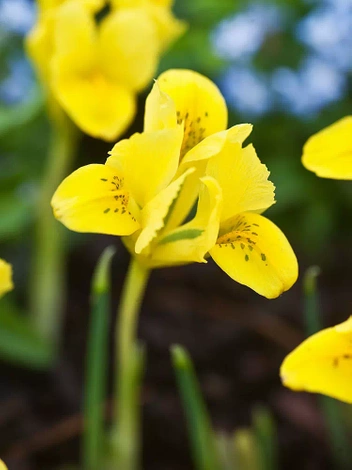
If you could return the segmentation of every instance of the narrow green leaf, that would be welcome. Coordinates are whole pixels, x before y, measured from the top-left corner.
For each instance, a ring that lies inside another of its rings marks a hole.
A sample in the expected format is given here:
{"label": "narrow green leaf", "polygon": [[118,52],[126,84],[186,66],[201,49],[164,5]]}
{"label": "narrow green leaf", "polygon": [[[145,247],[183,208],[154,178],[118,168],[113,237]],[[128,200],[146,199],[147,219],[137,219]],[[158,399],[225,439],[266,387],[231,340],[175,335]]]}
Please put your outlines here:
{"label": "narrow green leaf", "polygon": [[236,465],[231,468],[237,468],[240,470],[261,470],[260,456],[257,439],[255,434],[253,430],[248,428],[244,428],[236,431],[234,435],[233,442],[234,449],[235,453],[235,459]]}
{"label": "narrow green leaf", "polygon": [[220,460],[217,452],[215,435],[212,429],[210,420],[189,355],[181,346],[173,346],[171,352],[177,380],[186,416],[192,447],[193,458],[197,470],[220,470]]}
{"label": "narrow green leaf", "polygon": [[258,446],[260,466],[261,470],[278,470],[278,447],[276,426],[273,418],[270,412],[266,407],[258,406],[253,410],[253,427]]}
{"label": "narrow green leaf", "polygon": [[88,345],[86,369],[86,377],[84,407],[84,413],[85,421],[82,446],[82,452],[83,466],[84,470],[97,470],[100,466],[103,455],[104,421],[104,402],[106,398],[106,392],[108,361],[107,362],[108,350],[109,316],[110,304],[110,293],[109,270],[112,258],[115,252],[114,247],[108,247],[103,253],[98,262],[93,278],[92,287],[91,310],[91,315],[89,329]]}
{"label": "narrow green leaf", "polygon": [[181,230],[179,231],[166,236],[158,243],[160,244],[164,244],[172,242],[181,241],[179,240],[193,239],[199,237],[204,231],[205,230],[197,229],[187,229],[185,230]]}

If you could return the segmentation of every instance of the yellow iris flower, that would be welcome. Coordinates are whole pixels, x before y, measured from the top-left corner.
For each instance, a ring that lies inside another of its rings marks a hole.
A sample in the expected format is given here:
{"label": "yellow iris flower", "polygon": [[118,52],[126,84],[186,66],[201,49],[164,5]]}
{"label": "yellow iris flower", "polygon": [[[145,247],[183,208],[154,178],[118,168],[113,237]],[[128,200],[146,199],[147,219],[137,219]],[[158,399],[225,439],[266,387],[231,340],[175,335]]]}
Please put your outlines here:
{"label": "yellow iris flower", "polygon": [[1,298],[4,294],[13,289],[12,274],[12,268],[10,264],[1,259],[0,260],[0,296]]}
{"label": "yellow iris flower", "polygon": [[154,74],[163,51],[168,44],[183,32],[185,26],[174,18],[168,5],[133,4],[124,6],[116,5],[98,24],[94,16],[106,2],[102,0],[42,0],[38,23],[27,37],[27,49],[49,94],[49,101],[57,116],[59,111],[52,105],[58,103],[77,126],[90,135],[108,140],[114,140],[124,132],[133,119],[136,109],[136,94],[147,86]]}
{"label": "yellow iris flower", "polygon": [[302,161],[304,166],[308,169],[316,173],[319,177],[346,180],[352,180],[352,116],[347,116],[309,138],[304,147]]}
{"label": "yellow iris flower", "polygon": [[322,330],[308,338],[286,357],[281,367],[280,373],[284,385],[296,391],[305,391],[319,393],[333,397],[345,402],[352,403],[352,383],[351,379],[352,363],[352,316],[348,320],[336,326]]}
{"label": "yellow iris flower", "polygon": [[[231,278],[272,299],[290,288],[297,278],[298,272],[297,260],[286,238],[274,224],[259,214],[274,203],[274,185],[268,180],[269,172],[260,162],[252,145],[242,147],[243,142],[251,131],[251,124],[237,125],[227,131],[227,109],[223,98],[216,86],[206,78],[189,70],[171,70],[161,75],[147,98],[144,131],[116,144],[104,165],[90,165],[80,168],[63,181],[51,200],[55,216],[70,229],[81,232],[93,232],[124,236],[124,242],[133,255],[138,257],[140,262],[150,267],[156,267],[206,261],[208,254]],[[184,222],[198,198],[197,213],[190,222]]]}

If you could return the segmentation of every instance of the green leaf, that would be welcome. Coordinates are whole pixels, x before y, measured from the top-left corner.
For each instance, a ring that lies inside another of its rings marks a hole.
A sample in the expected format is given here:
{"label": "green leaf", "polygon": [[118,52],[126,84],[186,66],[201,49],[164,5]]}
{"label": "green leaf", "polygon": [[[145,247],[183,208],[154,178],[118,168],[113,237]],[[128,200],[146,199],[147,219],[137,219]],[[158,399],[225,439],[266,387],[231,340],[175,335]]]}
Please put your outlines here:
{"label": "green leaf", "polygon": [[53,358],[53,350],[50,344],[41,337],[33,327],[25,316],[19,313],[14,306],[6,297],[0,301],[0,358],[11,362],[17,365],[37,369],[46,369],[52,364]]}
{"label": "green leaf", "polygon": [[204,231],[205,230],[197,229],[188,229],[184,230],[179,231],[166,236],[158,243],[160,244],[164,244],[179,241],[181,240],[192,239],[199,237]]}
{"label": "green leaf", "polygon": [[0,195],[0,218],[1,222],[0,227],[0,240],[8,239],[15,237],[25,230],[31,221],[33,214],[31,201],[30,201],[25,197],[21,197],[17,194],[13,193],[12,194]]}
{"label": "green leaf", "polygon": [[253,412],[253,424],[255,435],[258,445],[261,466],[259,467],[263,470],[278,470],[278,447],[276,425],[270,412],[265,406],[257,406]]}
{"label": "green leaf", "polygon": [[213,431],[208,413],[194,371],[190,358],[185,350],[180,346],[173,346],[171,352],[177,380],[187,420],[192,447],[193,458],[197,470],[220,470],[221,466],[217,452],[215,435]]}
{"label": "green leaf", "polygon": [[112,258],[115,252],[114,247],[107,247],[100,258],[93,277],[92,288],[92,301],[86,368],[86,378],[84,408],[85,425],[83,435],[82,451],[83,467],[86,470],[95,470],[100,467],[103,456],[104,416],[104,403],[106,399],[107,374],[108,352],[109,321],[110,301],[110,289],[109,270]]}

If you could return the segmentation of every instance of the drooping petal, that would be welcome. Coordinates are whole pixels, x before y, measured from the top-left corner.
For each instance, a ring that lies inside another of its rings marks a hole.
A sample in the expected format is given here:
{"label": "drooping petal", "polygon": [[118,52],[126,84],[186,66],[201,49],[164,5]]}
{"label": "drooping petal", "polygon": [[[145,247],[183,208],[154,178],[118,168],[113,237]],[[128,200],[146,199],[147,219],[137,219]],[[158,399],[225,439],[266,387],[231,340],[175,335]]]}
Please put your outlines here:
{"label": "drooping petal", "polygon": [[280,374],[284,385],[296,391],[303,391],[319,393],[333,397],[348,403],[352,403],[352,383],[351,379],[352,369],[352,316],[348,320],[336,326],[325,329],[311,336],[302,343],[285,358],[281,367]]}
{"label": "drooping petal", "polygon": [[0,297],[1,297],[6,293],[13,289],[12,274],[12,268],[10,264],[5,261],[1,259],[0,260]]}
{"label": "drooping petal", "polygon": [[148,132],[177,127],[177,120],[175,103],[168,94],[163,92],[160,88],[157,81],[153,86],[146,100],[144,120],[144,132]]}
{"label": "drooping petal", "polygon": [[131,123],[135,114],[136,106],[134,94],[124,87],[110,81],[100,74],[83,76],[77,75],[72,75],[62,70],[56,74],[54,85],[55,95],[67,113],[76,124],[85,132],[91,136],[109,141],[113,141],[126,130]]}
{"label": "drooping petal", "polygon": [[148,202],[141,212],[141,223],[143,228],[136,242],[135,251],[138,254],[142,253],[150,244],[156,236],[157,234],[164,226],[167,215],[171,205],[176,198],[186,178],[194,171],[190,169],[182,175],[163,190],[159,192],[153,199]]}
{"label": "drooping petal", "polygon": [[212,81],[198,73],[190,70],[176,69],[170,69],[159,76],[158,81],[161,90],[168,94],[175,103],[179,123],[183,123],[184,129],[184,138],[181,155],[183,155],[206,137],[217,132],[224,130],[227,126],[227,109],[225,101],[218,88]]}
{"label": "drooping petal", "polygon": [[269,207],[275,202],[274,195],[274,185],[268,179],[270,173],[265,165],[260,162],[252,145],[242,148],[239,143],[226,140],[220,153],[209,160],[207,165],[206,174],[215,178],[219,183],[223,192],[223,211],[221,220],[224,221],[238,213],[250,211],[262,212]]}
{"label": "drooping petal", "polygon": [[118,142],[110,152],[111,156],[107,159],[107,165],[114,167],[120,170],[125,177],[133,197],[138,204],[142,208],[162,190],[169,184],[176,172],[178,166],[179,152],[182,140],[182,130],[179,126],[178,128],[140,134],[136,133],[131,138]]}
{"label": "drooping petal", "polygon": [[234,280],[249,287],[258,293],[268,298],[275,298],[288,289],[294,284],[298,276],[298,266],[296,257],[286,237],[276,225],[261,215],[253,213],[242,213],[221,224],[220,235],[215,246],[210,251],[211,256],[218,265]]}
{"label": "drooping petal", "polygon": [[204,257],[214,245],[218,236],[222,197],[221,196],[221,189],[216,181],[210,177],[205,177],[201,180],[203,185],[200,194],[196,216],[192,221],[164,234],[153,249],[153,260],[156,265],[160,265],[181,264],[195,262],[206,262]]}
{"label": "drooping petal", "polygon": [[226,131],[221,131],[206,138],[187,153],[181,161],[178,173],[182,173],[186,168],[195,167],[196,171],[187,179],[174,206],[167,225],[170,229],[178,226],[186,217],[196,201],[200,187],[200,179],[204,176],[207,163],[206,160],[218,154],[222,149],[227,139],[232,143],[237,143],[242,144],[251,132],[252,128],[251,124],[242,124],[233,127]]}
{"label": "drooping petal", "polygon": [[146,9],[141,8],[120,9],[108,15],[102,23],[99,38],[99,50],[98,55],[100,64],[103,71],[112,80],[117,82],[134,91],[138,91],[146,87],[153,77],[157,66],[159,49],[155,26]]}
{"label": "drooping petal", "polygon": [[64,180],[57,189],[51,201],[55,217],[72,231],[119,235],[129,235],[136,231],[140,226],[138,221],[139,215],[138,209],[125,186],[124,177],[117,170],[105,165],[93,164],[79,168]]}
{"label": "drooping petal", "polygon": [[307,169],[313,171],[320,177],[347,180],[352,180],[352,116],[347,116],[309,138],[303,149],[302,163]]}

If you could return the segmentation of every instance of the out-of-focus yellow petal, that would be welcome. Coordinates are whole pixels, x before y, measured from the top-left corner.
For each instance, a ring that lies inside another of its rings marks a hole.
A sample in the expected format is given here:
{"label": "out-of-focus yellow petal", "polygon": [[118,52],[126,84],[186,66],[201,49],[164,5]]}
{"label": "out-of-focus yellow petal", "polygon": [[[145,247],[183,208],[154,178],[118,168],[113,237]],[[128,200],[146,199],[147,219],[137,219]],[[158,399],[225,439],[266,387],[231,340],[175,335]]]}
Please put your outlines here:
{"label": "out-of-focus yellow petal", "polygon": [[81,4],[75,1],[67,1],[55,12],[54,35],[54,39],[53,74],[61,74],[68,75],[77,74],[87,75],[95,71],[96,63],[97,41],[97,33],[93,14],[89,13],[87,9]]}
{"label": "out-of-focus yellow petal", "polygon": [[12,274],[12,268],[10,264],[1,259],[0,260],[0,296],[1,298],[4,294],[13,289]]}
{"label": "out-of-focus yellow petal", "polygon": [[161,90],[168,94],[175,103],[179,123],[183,123],[184,127],[184,138],[181,155],[183,155],[206,137],[217,132],[224,130],[227,126],[227,107],[224,99],[216,85],[206,77],[196,72],[190,70],[176,69],[170,69],[159,76],[158,81]]}
{"label": "out-of-focus yellow petal", "polygon": [[157,81],[153,86],[153,87],[146,100],[144,120],[144,131],[147,132],[177,127],[176,109],[175,104],[169,95],[161,91],[161,90]]}
{"label": "out-of-focus yellow petal", "polygon": [[107,80],[104,76],[99,74],[83,76],[66,74],[65,69],[57,72],[54,88],[57,98],[67,113],[76,124],[84,131],[90,135],[109,141],[115,140],[118,136],[122,134],[130,124],[135,114],[136,107],[135,98],[132,92],[116,83]]}
{"label": "out-of-focus yellow petal", "polygon": [[307,169],[313,171],[320,177],[347,180],[352,180],[352,116],[347,116],[309,138],[303,149],[302,163]]}
{"label": "out-of-focus yellow petal", "polygon": [[39,20],[37,24],[33,28],[28,35],[25,42],[27,52],[34,65],[38,75],[43,84],[48,87],[50,82],[50,60],[52,56],[54,44],[53,41],[53,36],[52,32],[54,27],[54,20],[52,16],[48,15]]}
{"label": "out-of-focus yellow petal", "polygon": [[172,204],[179,192],[181,187],[188,175],[192,173],[192,169],[190,169],[182,175],[163,190],[159,192],[153,199],[148,202],[141,212],[141,223],[144,228],[142,230],[136,242],[135,248],[135,252],[139,254],[148,247],[159,231],[164,227],[165,219]]}
{"label": "out-of-focus yellow petal", "polygon": [[274,195],[274,185],[268,179],[270,173],[265,165],[260,162],[252,145],[242,148],[240,144],[235,141],[233,142],[228,139],[224,144],[220,153],[209,160],[207,165],[206,174],[215,178],[219,183],[223,192],[223,211],[221,220],[224,221],[231,217],[237,213],[250,211],[261,212],[268,208],[275,202]]}
{"label": "out-of-focus yellow petal", "polygon": [[99,50],[98,55],[100,64],[102,69],[112,80],[116,81],[129,88],[136,91],[143,89],[152,79],[157,66],[159,47],[154,24],[147,11],[142,8],[134,8],[118,10],[108,15],[102,23],[99,38]]}
{"label": "out-of-focus yellow petal", "polygon": [[133,197],[138,204],[142,208],[161,191],[169,184],[176,172],[178,166],[179,152],[182,140],[182,129],[179,127],[172,129],[167,129],[149,133],[135,134],[129,139],[123,140],[117,143],[110,153],[112,155],[107,159],[107,164],[120,170],[125,177]]}
{"label": "out-of-focus yellow petal", "polygon": [[[106,2],[106,0],[74,0],[72,1],[77,1],[90,10],[94,12],[97,11],[103,7]],[[40,10],[44,11],[48,11],[49,10],[57,7],[64,3],[64,2],[68,0],[38,0]]]}
{"label": "out-of-focus yellow petal", "polygon": [[215,246],[210,251],[211,256],[218,265],[234,280],[249,287],[258,293],[268,298],[275,298],[288,289],[294,284],[298,276],[298,265],[296,257],[286,237],[277,226],[263,216],[253,213],[243,213],[232,218],[225,223],[221,225],[220,235]]}
{"label": "out-of-focus yellow petal", "polygon": [[173,14],[169,7],[165,7],[162,3],[167,3],[165,2],[153,0],[151,3],[148,10],[151,18],[153,21],[155,26],[158,39],[159,49],[160,53],[164,51],[180,36],[184,33],[187,27],[185,22],[178,20]]}
{"label": "out-of-focus yellow petal", "polygon": [[129,235],[136,231],[140,226],[137,220],[139,216],[139,211],[128,190],[125,186],[124,178],[117,170],[105,165],[93,164],[79,168],[64,180],[57,189],[51,201],[55,217],[72,231],[119,235]]}
{"label": "out-of-focus yellow petal", "polygon": [[214,246],[219,232],[219,224],[221,209],[221,189],[216,180],[210,177],[205,177],[201,180],[203,185],[200,194],[196,216],[193,220],[162,236],[153,250],[153,260],[156,265],[160,265],[181,264],[195,262],[206,262],[204,257],[209,250]]}
{"label": "out-of-focus yellow petal", "polygon": [[2,460],[0,460],[0,470],[8,470],[7,466],[6,466]]}
{"label": "out-of-focus yellow petal", "polygon": [[174,0],[112,0],[112,4],[116,7],[136,7],[152,5],[158,5],[166,7],[171,7],[173,3]]}
{"label": "out-of-focus yellow petal", "polygon": [[352,371],[352,316],[346,321],[339,325],[325,329],[311,336],[302,343],[285,358],[281,367],[280,374],[284,385],[296,391],[303,391],[319,393],[333,397],[348,403],[352,403],[352,383],[351,379]]}

